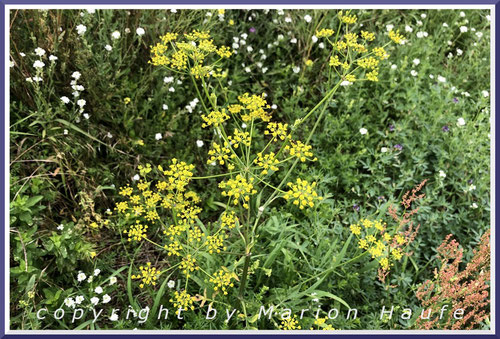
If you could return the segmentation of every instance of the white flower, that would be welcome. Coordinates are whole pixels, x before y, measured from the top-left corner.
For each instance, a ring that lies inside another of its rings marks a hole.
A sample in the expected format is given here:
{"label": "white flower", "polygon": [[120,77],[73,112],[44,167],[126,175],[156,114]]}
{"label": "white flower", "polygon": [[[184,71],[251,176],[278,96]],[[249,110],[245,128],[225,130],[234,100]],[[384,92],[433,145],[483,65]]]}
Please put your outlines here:
{"label": "white flower", "polygon": [[423,22],[419,20],[417,20],[417,24],[416,22],[417,26],[422,26],[423,24]]}
{"label": "white flower", "polygon": [[[21,52],[18,54],[22,57],[25,57],[26,54],[22,52]],[[36,51],[36,50],[35,49],[35,51]]]}
{"label": "white flower", "polygon": [[405,31],[410,33],[413,32],[413,28],[411,26],[407,25],[405,27]]}
{"label": "white flower", "polygon": [[81,304],[82,301],[83,303],[84,298],[85,300],[84,296],[77,296],[75,299],[75,303],[77,304]]}
{"label": "white flower", "polygon": [[296,38],[292,38],[290,41],[290,43],[295,44],[297,43],[297,39]]}
{"label": "white flower", "polygon": [[309,23],[310,21],[311,23],[312,17],[309,15],[305,15],[304,18],[305,21]]}
{"label": "white flower", "polygon": [[341,82],[340,86],[347,86],[352,85],[352,82],[345,80]]}
{"label": "white flower", "polygon": [[456,51],[458,56],[462,55],[463,53],[464,52],[460,49],[457,49]]}
{"label": "white flower", "polygon": [[443,170],[439,170],[439,176],[443,178],[446,178],[446,174]]}
{"label": "white flower", "polygon": [[161,133],[157,133],[155,136],[156,141],[157,140],[161,140],[162,138],[162,134]]}
{"label": "white flower", "polygon": [[444,83],[446,82],[446,78],[440,75],[439,74],[437,80],[440,82]]}
{"label": "white flower", "polygon": [[395,25],[389,24],[387,26],[386,24],[386,29],[388,32],[392,30],[393,30],[394,26]]}
{"label": "white flower", "polygon": [[483,35],[483,33],[481,32],[476,32],[476,36],[479,38],[481,38]]}
{"label": "white flower", "polygon": [[457,121],[457,126],[464,126],[466,123],[464,119],[462,118],[458,118]]}
{"label": "white flower", "polygon": [[462,10],[460,13],[460,17],[465,17],[466,16],[464,12]]}
{"label": "white flower", "polygon": [[245,72],[250,73],[251,71],[250,67],[245,67],[244,71],[245,69]]}
{"label": "white flower", "polygon": [[94,276],[98,276],[100,274],[101,270],[99,269],[95,269],[94,272]]}
{"label": "white flower", "polygon": [[99,298],[97,297],[92,297],[90,300],[93,305],[97,305],[99,301]]}
{"label": "white flower", "polygon": [[108,51],[111,51],[112,50],[112,46],[108,44],[107,45],[106,44],[104,48]]}
{"label": "white flower", "polygon": [[64,96],[60,98],[61,100],[64,104],[68,104],[70,101],[70,99],[68,97]]}
{"label": "white flower", "polygon": [[429,74],[429,78],[432,79],[434,79],[434,75],[433,74]]}
{"label": "white flower", "polygon": [[444,27],[448,27],[448,24],[447,23],[443,23],[442,27],[443,26]]}
{"label": "white flower", "polygon": [[103,295],[102,302],[104,303],[108,303],[111,299],[111,298],[108,294],[104,294],[106,295]]}
{"label": "white flower", "polygon": [[298,66],[294,66],[296,67],[292,67],[294,68],[292,69],[294,73],[299,73],[300,71],[300,67]]}
{"label": "white flower", "polygon": [[118,319],[118,315],[115,313],[113,313],[109,318],[110,321],[117,321]]}
{"label": "white flower", "polygon": [[247,128],[247,125],[244,123],[242,123],[242,128],[245,129]]}
{"label": "white flower", "polygon": [[175,92],[175,88],[173,87],[169,87],[168,91],[171,92]]}
{"label": "white flower", "polygon": [[318,46],[320,49],[324,49],[325,48],[325,44],[322,42],[318,44]]}
{"label": "white flower", "polygon": [[113,136],[110,132],[107,132],[106,137],[110,139],[114,137]]}
{"label": "white flower", "polygon": [[364,135],[368,133],[367,129],[366,128],[362,128],[358,131],[363,135]]}
{"label": "white flower", "polygon": [[43,81],[43,78],[38,76],[35,76],[31,79],[36,82],[40,82]]}
{"label": "white flower", "polygon": [[77,105],[81,107],[82,109],[86,104],[86,100],[82,99],[80,99],[77,101]]}
{"label": "white flower", "polygon": [[423,38],[428,36],[428,34],[429,33],[420,31],[416,33],[418,39],[419,38]]}
{"label": "white flower", "polygon": [[84,113],[83,115],[86,120],[88,120],[90,117],[91,116],[87,113]]}
{"label": "white flower", "polygon": [[478,205],[475,203],[474,202],[471,206],[471,208],[476,209],[478,208]]}
{"label": "white flower", "polygon": [[396,64],[392,64],[391,67],[391,69],[396,70],[397,69],[397,65]]}
{"label": "white flower", "polygon": [[77,71],[76,71],[72,73],[72,79],[73,77],[76,81],[77,80],[81,77],[81,73]]}
{"label": "white flower", "polygon": [[170,76],[172,77],[164,77],[163,81],[165,82],[163,83],[170,83],[174,81],[174,77]]}
{"label": "white flower", "polygon": [[[38,47],[35,50],[35,54],[39,56],[41,56],[45,55],[46,51],[42,48]],[[25,53],[22,53],[21,56],[25,56],[23,54]]]}
{"label": "white flower", "polygon": [[73,307],[74,309],[75,305],[75,300],[74,302],[73,298],[66,298],[64,301],[65,305],[68,307]]}
{"label": "white flower", "polygon": [[260,213],[261,211],[261,214],[264,210],[265,209],[264,206],[260,206],[258,209]]}
{"label": "white flower", "polygon": [[410,74],[415,77],[418,75],[418,72],[414,70],[411,70]]}
{"label": "white flower", "polygon": [[121,35],[119,31],[114,31],[111,35],[113,39],[119,39]]}
{"label": "white flower", "polygon": [[144,28],[138,27],[136,30],[137,35],[141,36],[145,34],[145,32]]}
{"label": "white flower", "polygon": [[169,10],[173,13],[177,13],[177,11],[178,10],[174,9]]}
{"label": "white flower", "polygon": [[83,35],[86,31],[87,30],[86,26],[85,26],[81,24],[76,27],[77,33],[79,35]]}
{"label": "white flower", "polygon": [[485,90],[484,90],[480,93],[482,93],[483,97],[488,97],[489,96],[489,92]]}
{"label": "white flower", "polygon": [[64,135],[68,135],[68,130],[66,129],[64,129],[63,132]]}
{"label": "white flower", "polygon": [[240,35],[243,40],[246,40],[248,36],[248,34],[247,33],[243,33]]}
{"label": "white flower", "polygon": [[38,60],[36,60],[33,65],[34,68],[43,68],[45,65],[42,61]]}
{"label": "white flower", "polygon": [[469,186],[468,190],[471,191],[476,190],[476,186],[472,184],[472,185]]}
{"label": "white flower", "polygon": [[276,108],[277,110],[277,105],[275,104],[274,103],[271,107],[271,109],[275,110]]}
{"label": "white flower", "polygon": [[85,280],[86,278],[86,277],[85,273],[81,272],[77,275],[77,280],[80,282]]}
{"label": "white flower", "polygon": [[386,153],[388,150],[388,148],[386,147],[382,147],[381,150],[382,153]]}
{"label": "white flower", "polygon": [[425,19],[426,18],[426,14],[421,14],[421,18]]}
{"label": "white flower", "polygon": [[292,22],[292,18],[288,16],[285,18],[285,22],[290,23]]}
{"label": "white flower", "polygon": [[168,280],[167,286],[170,288],[174,288],[175,286],[175,282],[174,280],[170,280],[169,282]]}
{"label": "white flower", "polygon": [[96,292],[94,293],[101,294],[103,291],[102,287],[98,286],[99,287],[96,287],[94,291]]}
{"label": "white flower", "polygon": [[247,48],[247,52],[252,52],[253,51],[253,47],[249,46]]}
{"label": "white flower", "polygon": [[420,64],[420,60],[417,58],[413,60],[413,62],[415,65],[419,65]]}
{"label": "white flower", "polygon": [[463,33],[467,32],[468,30],[469,29],[465,26],[460,26],[460,32]]}
{"label": "white flower", "polygon": [[9,64],[10,69],[11,68],[15,66],[15,62],[11,60]]}
{"label": "white flower", "polygon": [[49,58],[50,61],[54,61],[58,60],[58,57],[53,55],[50,55]]}
{"label": "white flower", "polygon": [[87,9],[87,12],[90,14],[94,14],[96,10],[94,9]]}
{"label": "white flower", "polygon": [[315,43],[319,40],[318,39],[314,34],[311,39],[312,39],[313,43]]}
{"label": "white flower", "polygon": [[196,144],[198,147],[203,147],[204,143],[202,140],[198,140],[197,139]]}
{"label": "white flower", "polygon": [[65,225],[61,224],[57,227],[57,229],[62,231],[63,229],[64,231],[64,226]]}
{"label": "white flower", "polygon": [[132,178],[133,181],[137,181],[141,179],[140,178],[139,174],[135,174]]}
{"label": "white flower", "polygon": [[113,285],[117,282],[117,278],[115,277],[111,277],[109,281],[109,285]]}
{"label": "white flower", "polygon": [[281,34],[280,33],[277,37],[278,40],[283,40],[284,38],[285,37]]}

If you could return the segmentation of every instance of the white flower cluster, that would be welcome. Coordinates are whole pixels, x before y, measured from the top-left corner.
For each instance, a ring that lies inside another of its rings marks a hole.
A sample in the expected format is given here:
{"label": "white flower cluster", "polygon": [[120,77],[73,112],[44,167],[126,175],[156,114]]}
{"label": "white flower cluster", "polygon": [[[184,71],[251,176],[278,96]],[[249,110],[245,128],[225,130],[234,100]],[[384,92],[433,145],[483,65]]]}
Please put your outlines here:
{"label": "white flower cluster", "polygon": [[[81,294],[74,297],[68,297],[64,300],[64,304],[69,308],[76,308],[77,305],[81,305],[87,299],[89,302],[88,306],[93,307],[100,303],[106,304],[110,302],[111,298],[109,294],[105,292],[105,288],[113,285],[117,283],[117,278],[113,276],[108,279],[108,284],[103,288],[100,284],[94,288],[89,285],[81,285],[80,287],[87,286],[87,293],[82,293],[88,295],[87,297]],[[86,282],[90,284],[96,279],[97,279],[101,272],[101,270],[97,268],[93,272],[88,278],[86,274],[80,271],[77,276],[77,281],[80,283]]]}

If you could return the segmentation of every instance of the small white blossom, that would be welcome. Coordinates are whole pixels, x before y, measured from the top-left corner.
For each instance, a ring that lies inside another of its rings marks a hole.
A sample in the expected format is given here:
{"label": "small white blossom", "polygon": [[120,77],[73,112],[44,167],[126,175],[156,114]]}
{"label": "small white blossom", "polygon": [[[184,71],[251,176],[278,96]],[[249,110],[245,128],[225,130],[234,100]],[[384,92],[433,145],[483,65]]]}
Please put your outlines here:
{"label": "small white blossom", "polygon": [[470,191],[476,190],[476,186],[472,184],[471,184],[468,189]]}
{"label": "small white blossom", "polygon": [[74,308],[75,306],[75,300],[74,302],[73,298],[66,298],[64,301],[64,302],[67,307],[71,307]]}
{"label": "small white blossom", "polygon": [[58,57],[53,55],[50,55],[49,58],[49,60],[54,62],[54,61],[58,60]]}
{"label": "small white blossom", "polygon": [[83,115],[86,120],[88,120],[90,117],[91,116],[87,113],[84,113]]}
{"label": "small white blossom", "polygon": [[202,140],[197,140],[196,143],[197,147],[201,147],[199,148],[203,147],[204,143]]}
{"label": "small white blossom", "polygon": [[485,90],[484,90],[480,93],[482,93],[483,97],[488,97],[489,96],[489,92]]}
{"label": "small white blossom", "polygon": [[464,12],[462,10],[460,13],[460,17],[465,17],[466,16]]}
{"label": "small white blossom", "polygon": [[140,27],[139,26],[136,30],[137,35],[141,36],[145,34],[145,32],[144,28]]}
{"label": "small white blossom", "polygon": [[77,275],[77,280],[80,282],[85,280],[86,278],[86,277],[85,273],[81,272]]}
{"label": "small white blossom", "polygon": [[109,281],[109,285],[113,285],[117,282],[117,278],[115,277],[111,277]]}
{"label": "small white blossom", "polygon": [[80,99],[77,101],[77,105],[83,108],[86,104],[86,100],[82,99]]}
{"label": "small white blossom", "polygon": [[420,64],[420,60],[417,58],[413,60],[413,62],[415,65],[419,65]]}
{"label": "small white blossom", "polygon": [[156,141],[157,140],[161,140],[162,138],[162,134],[161,133],[157,133],[155,136]]}
{"label": "small white blossom", "polygon": [[97,305],[99,301],[99,298],[98,297],[94,297],[90,299],[90,300],[93,305]]}
{"label": "small white blossom", "polygon": [[446,28],[449,27],[447,23],[445,21],[445,24],[444,22],[442,26]]}
{"label": "small white blossom", "polygon": [[386,153],[388,150],[388,148],[386,147],[382,147],[381,150],[382,153]]}
{"label": "small white blossom", "polygon": [[[46,51],[42,48],[38,47],[34,50],[37,56],[41,56],[45,55]],[[21,53],[21,56],[24,56],[24,53]]]}
{"label": "small white blossom", "polygon": [[43,68],[45,65],[42,61],[38,60],[36,60],[33,65],[34,68]]}
{"label": "small white blossom", "polygon": [[243,123],[242,124],[242,128],[245,129],[247,128],[247,124]]}
{"label": "small white blossom", "polygon": [[113,313],[109,318],[110,321],[117,321],[119,317],[118,316],[116,313]]}
{"label": "small white blossom", "polygon": [[77,71],[76,71],[72,73],[72,79],[73,77],[76,81],[77,80],[81,77],[81,73]]}
{"label": "small white blossom", "polygon": [[392,29],[393,31],[394,25],[390,24],[389,24],[387,26],[386,24],[386,29],[389,33]]}
{"label": "small white blossom", "polygon": [[467,32],[468,30],[469,29],[465,26],[460,26],[460,32],[463,33]]}
{"label": "small white blossom", "polygon": [[313,34],[312,39],[313,43],[316,43],[318,40],[318,38],[314,35]]}
{"label": "small white blossom", "polygon": [[96,287],[94,291],[95,291],[95,293],[99,294],[103,293],[103,291],[102,287],[98,286],[99,287]]}
{"label": "small white blossom", "polygon": [[444,83],[446,82],[446,78],[440,75],[439,74],[437,80],[440,82]]}
{"label": "small white blossom", "polygon": [[292,18],[288,16],[285,18],[285,22],[290,23],[292,22]]}
{"label": "small white blossom", "polygon": [[64,231],[64,226],[65,225],[61,224],[57,227],[57,229],[62,231],[63,229]]}
{"label": "small white blossom", "polygon": [[410,74],[415,77],[418,75],[418,72],[414,70],[411,70]]}
{"label": "small white blossom", "polygon": [[114,31],[112,34],[112,38],[115,39],[119,39],[121,35],[119,31]]}
{"label": "small white blossom", "polygon": [[466,123],[464,119],[462,118],[458,118],[457,121],[457,126],[464,126]]}
{"label": "small white blossom", "polygon": [[171,92],[175,92],[175,88],[173,87],[169,87],[168,91]]}
{"label": "small white blossom", "polygon": [[83,303],[84,298],[85,300],[84,296],[77,296],[75,299],[75,303],[77,304],[81,304],[82,301]]}
{"label": "small white blossom", "polygon": [[108,303],[111,299],[111,298],[108,294],[104,294],[106,295],[103,295],[102,302],[104,303]]}
{"label": "small white blossom", "polygon": [[77,34],[79,35],[83,35],[86,31],[87,30],[86,26],[82,25],[81,23],[80,25],[76,26]]}
{"label": "small white blossom", "polygon": [[112,50],[112,46],[108,44],[107,45],[106,44],[104,48],[108,51],[111,51]]}
{"label": "small white blossom", "polygon": [[61,100],[64,104],[68,104],[70,101],[70,99],[68,97],[64,96],[60,98]]}
{"label": "small white blossom", "polygon": [[294,66],[296,67],[292,67],[294,68],[292,69],[294,73],[299,73],[300,71],[300,67],[298,66]]}
{"label": "small white blossom", "polygon": [[446,178],[446,173],[442,170],[439,171],[439,176],[443,178]]}
{"label": "small white blossom", "polygon": [[172,289],[173,288],[175,287],[175,282],[174,280],[170,280],[169,282],[168,280],[167,286]]}
{"label": "small white blossom", "polygon": [[94,276],[98,276],[100,274],[101,270],[99,269],[95,269],[94,272]]}
{"label": "small white blossom", "polygon": [[295,44],[297,43],[297,39],[296,38],[292,38],[290,41],[290,43]]}
{"label": "small white blossom", "polygon": [[405,31],[409,33],[412,33],[413,32],[413,28],[411,26],[407,25],[405,27]]}
{"label": "small white blossom", "polygon": [[363,135],[364,135],[368,133],[368,130],[366,128],[362,128],[358,131]]}
{"label": "small white blossom", "polygon": [[63,133],[64,135],[68,135],[68,130],[66,129],[64,129]]}
{"label": "small white blossom", "polygon": [[312,17],[309,15],[305,15],[304,18],[305,21],[309,23],[310,21],[311,23]]}
{"label": "small white blossom", "polygon": [[478,208],[478,205],[475,203],[474,202],[471,206],[471,208],[476,209]]}

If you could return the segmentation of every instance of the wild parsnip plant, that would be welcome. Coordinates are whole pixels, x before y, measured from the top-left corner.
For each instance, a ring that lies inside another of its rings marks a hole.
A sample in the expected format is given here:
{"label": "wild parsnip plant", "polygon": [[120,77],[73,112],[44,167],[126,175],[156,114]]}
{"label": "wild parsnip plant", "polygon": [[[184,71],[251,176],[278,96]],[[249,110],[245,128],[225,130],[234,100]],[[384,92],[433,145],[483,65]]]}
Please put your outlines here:
{"label": "wild parsnip plant", "polygon": [[[489,328],[489,261],[477,259],[489,250],[486,241],[489,228],[489,154],[490,150],[489,61],[489,10],[439,10],[91,10],[13,10],[11,14],[11,101],[10,105],[11,177],[11,329],[252,329],[301,330]],[[463,321],[437,320],[443,299],[450,300],[449,308],[463,306],[474,313]],[[469,276],[481,284],[467,296],[450,290],[455,280],[465,285]],[[432,321],[418,320],[422,308],[432,308]],[[452,252],[461,256],[451,265],[442,261]],[[393,317],[379,313],[394,306]],[[66,313],[60,320],[53,316],[60,308]],[[72,321],[80,309],[88,314]],[[92,311],[103,311],[94,322]],[[467,306],[474,299],[481,308]],[[460,250],[449,234],[465,248]],[[457,265],[468,262],[466,271]]]}

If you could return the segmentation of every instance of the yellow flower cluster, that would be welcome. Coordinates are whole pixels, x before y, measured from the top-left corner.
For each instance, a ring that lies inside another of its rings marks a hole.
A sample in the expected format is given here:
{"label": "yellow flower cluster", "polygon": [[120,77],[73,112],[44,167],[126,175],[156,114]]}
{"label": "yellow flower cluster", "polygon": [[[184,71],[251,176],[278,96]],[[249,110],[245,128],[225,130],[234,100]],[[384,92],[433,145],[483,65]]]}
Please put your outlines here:
{"label": "yellow flower cluster", "polygon": [[189,183],[193,175],[194,165],[188,164],[183,161],[179,162],[174,157],[168,170],[163,170],[162,166],[158,166],[158,169],[163,172],[164,175],[168,176],[168,184],[166,187],[167,190],[176,190],[179,192],[184,192],[186,187]]}
{"label": "yellow flower cluster", "polygon": [[210,126],[218,127],[220,125],[225,121],[229,119],[229,115],[227,115],[226,111],[227,110],[223,109],[219,111],[213,111],[208,114],[208,116],[204,114],[200,117],[205,121],[202,125],[203,128]]}
{"label": "yellow flower cluster", "polygon": [[315,191],[316,182],[310,184],[305,180],[298,178],[296,183],[288,183],[287,186],[291,188],[283,195],[284,199],[288,200],[292,199],[294,205],[298,205],[300,209],[304,209],[306,207],[314,207],[314,202],[323,200]]}
{"label": "yellow flower cluster", "polygon": [[194,301],[193,297],[184,290],[180,291],[174,291],[174,298],[169,300],[172,304],[173,303],[174,308],[178,309],[182,308],[184,310],[193,310],[195,309],[194,305]]}
{"label": "yellow flower cluster", "polygon": [[142,281],[143,282],[139,285],[141,289],[142,288],[146,285],[150,285],[154,286],[156,285],[156,281],[158,277],[161,273],[155,269],[157,268],[151,267],[151,262],[148,262],[146,266],[140,266],[139,269],[142,272],[138,275],[132,275],[131,279],[141,279]]}
{"label": "yellow flower cluster", "polygon": [[316,37],[318,38],[329,37],[333,35],[335,33],[334,30],[330,29],[328,29],[324,28],[319,31],[316,31]]}
{"label": "yellow flower cluster", "polygon": [[276,172],[279,168],[275,165],[279,165],[279,161],[276,159],[274,151],[269,153],[264,155],[263,154],[258,152],[257,157],[254,161],[255,164],[263,169],[261,173],[263,175],[267,175],[269,171],[270,170]]}
{"label": "yellow flower cluster", "polygon": [[128,231],[126,230],[122,231],[126,234],[128,234],[128,241],[133,241],[131,240],[140,241],[143,239],[147,238],[147,236],[146,232],[149,226],[145,225],[141,225],[139,220],[137,220],[135,225],[132,225],[130,229]]}
{"label": "yellow flower cluster", "polygon": [[346,24],[352,24],[356,23],[357,19],[356,15],[347,15],[349,14],[348,12],[346,16],[341,10],[338,14],[338,16],[341,21],[342,22]]}
{"label": "yellow flower cluster", "polygon": [[223,250],[224,250],[228,249],[224,245],[224,240],[227,236],[223,233],[220,233],[216,234],[207,236],[205,244],[207,247],[209,253],[213,255],[214,252],[219,253]]}
{"label": "yellow flower cluster", "polygon": [[256,119],[260,119],[266,122],[270,121],[270,114],[264,110],[270,108],[265,99],[264,94],[260,95],[249,95],[248,93],[244,93],[244,94],[238,97],[238,99],[243,106],[245,110],[245,114],[241,115],[242,120],[246,122]]}
{"label": "yellow flower cluster", "polygon": [[405,238],[399,234],[393,237],[388,233],[386,231],[386,223],[383,223],[382,220],[377,220],[373,221],[368,219],[362,219],[359,223],[350,225],[350,230],[358,239],[358,247],[365,250],[370,254],[372,258],[377,260],[384,271],[388,271],[393,264],[392,261],[399,261],[403,255],[403,250],[399,247],[406,242]]}
{"label": "yellow flower cluster", "polygon": [[400,33],[399,35],[399,31],[396,31],[392,30],[388,32],[390,33],[388,34],[390,39],[397,44],[402,44],[404,40],[404,35],[403,37]]}
{"label": "yellow flower cluster", "polygon": [[248,147],[251,143],[251,138],[249,132],[244,132],[240,131],[237,129],[234,130],[234,135],[228,137],[229,141],[231,142],[231,146],[236,149],[238,148],[240,144],[242,144]]}
{"label": "yellow flower cluster", "polygon": [[250,196],[258,192],[253,188],[253,184],[254,178],[251,178],[248,180],[239,174],[233,179],[229,179],[228,181],[224,181],[219,184],[219,188],[226,189],[222,193],[223,196],[227,196],[234,199],[233,202],[234,205],[238,205],[240,198],[243,203],[243,207],[247,209],[249,208],[248,201],[250,200]]}
{"label": "yellow flower cluster", "polygon": [[182,272],[186,275],[186,279],[190,277],[190,272],[192,272],[199,269],[198,265],[196,263],[196,259],[189,254],[182,259],[180,266],[181,270],[182,268]]}
{"label": "yellow flower cluster", "polygon": [[225,268],[223,268],[218,271],[214,273],[213,277],[212,277],[208,280],[213,283],[215,285],[213,289],[216,291],[221,290],[225,296],[228,294],[227,289],[230,288],[234,287],[234,283],[231,280],[236,278],[236,274],[234,272],[230,272]]}
{"label": "yellow flower cluster", "polygon": [[278,139],[285,140],[285,138],[289,137],[288,130],[288,124],[279,123],[273,122],[269,122],[267,126],[267,128],[264,132],[265,135],[272,135],[274,141],[277,141]]}
{"label": "yellow flower cluster", "polygon": [[[335,330],[332,325],[328,324],[326,324],[326,321],[329,319],[327,317],[323,318],[318,318],[312,323],[318,327],[316,329],[329,330]],[[309,329],[314,330],[315,330],[315,328],[312,327]]]}
{"label": "yellow flower cluster", "polygon": [[184,72],[190,65],[190,74],[196,78],[212,76],[212,71],[216,61],[210,64],[204,65],[205,60],[211,55],[214,54],[221,58],[229,58],[232,54],[231,48],[225,46],[217,47],[210,38],[210,31],[202,31],[194,30],[190,33],[184,34],[185,41],[178,41],[178,34],[174,33],[168,33],[160,38],[161,41],[154,46],[150,46],[151,50],[151,58],[150,63],[156,66],[164,66],[172,69],[178,72]]}
{"label": "yellow flower cluster", "polygon": [[279,326],[280,329],[283,330],[290,330],[301,329],[301,325],[300,327],[299,322],[297,319],[296,315],[292,315],[294,316],[288,316],[290,317],[281,320],[281,324]]}
{"label": "yellow flower cluster", "polygon": [[318,159],[316,158],[311,158],[313,157],[313,153],[311,152],[312,146],[308,145],[305,144],[300,141],[291,141],[290,144],[285,146],[285,150],[289,152],[291,156],[294,156],[298,158],[301,162],[305,162],[306,160],[315,161]]}
{"label": "yellow flower cluster", "polygon": [[221,215],[220,219],[221,221],[221,229],[223,229],[227,227],[229,229],[236,227],[236,223],[239,222],[238,218],[235,213],[236,212],[230,211],[224,211]]}
{"label": "yellow flower cluster", "polygon": [[[224,146],[219,145],[215,142],[214,141],[212,145],[212,149],[210,149],[208,153],[209,157],[207,161],[208,165],[214,162],[218,162],[220,165],[224,165],[230,158],[234,158],[236,156],[233,154],[231,154],[231,151],[227,142],[224,142]],[[231,165],[229,168],[231,169],[235,167]]]}

